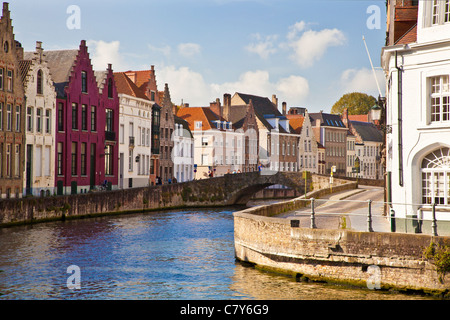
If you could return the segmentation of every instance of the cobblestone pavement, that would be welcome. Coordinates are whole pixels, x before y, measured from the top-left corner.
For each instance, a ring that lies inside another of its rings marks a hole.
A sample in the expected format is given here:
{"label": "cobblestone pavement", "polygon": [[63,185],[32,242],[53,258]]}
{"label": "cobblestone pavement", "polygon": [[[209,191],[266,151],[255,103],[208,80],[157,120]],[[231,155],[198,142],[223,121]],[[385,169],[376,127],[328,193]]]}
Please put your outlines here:
{"label": "cobblestone pavement", "polygon": [[[367,231],[368,227],[368,209],[369,205],[368,200],[372,200],[371,206],[372,224],[373,231],[382,232],[390,232],[390,223],[388,218],[383,215],[383,188],[364,186],[359,186],[357,190],[346,191],[329,195],[320,199],[315,199],[315,223],[317,228],[328,229],[343,229],[359,231]],[[310,227],[311,223],[311,207],[309,204],[307,208],[289,212],[277,216],[300,220],[300,227]]]}

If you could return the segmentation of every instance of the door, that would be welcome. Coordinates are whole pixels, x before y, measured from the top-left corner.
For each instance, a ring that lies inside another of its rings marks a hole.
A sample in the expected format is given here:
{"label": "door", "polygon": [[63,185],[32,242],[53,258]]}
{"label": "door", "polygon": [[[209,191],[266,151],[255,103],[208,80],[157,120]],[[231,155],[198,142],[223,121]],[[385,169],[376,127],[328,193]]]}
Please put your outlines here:
{"label": "door", "polygon": [[122,189],[123,189],[123,184],[124,166],[124,153],[120,153],[119,162],[119,188]]}
{"label": "door", "polygon": [[31,195],[32,193],[31,185],[32,177],[31,178],[32,172],[32,158],[33,160],[32,153],[32,149],[33,151],[32,145],[29,145],[28,143],[26,153],[27,151],[26,162],[26,193],[27,195]]}
{"label": "door", "polygon": [[93,189],[95,185],[96,167],[96,144],[94,143],[93,142],[90,146],[90,189]]}

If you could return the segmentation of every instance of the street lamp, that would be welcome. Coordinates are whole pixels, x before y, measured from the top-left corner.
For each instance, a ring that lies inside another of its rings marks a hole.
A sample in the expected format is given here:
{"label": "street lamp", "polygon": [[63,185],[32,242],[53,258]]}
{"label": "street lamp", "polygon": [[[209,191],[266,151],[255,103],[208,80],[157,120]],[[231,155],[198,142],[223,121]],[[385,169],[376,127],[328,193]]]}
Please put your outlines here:
{"label": "street lamp", "polygon": [[371,109],[370,111],[372,120],[375,121],[380,122],[382,114],[382,108],[377,104],[375,104]]}

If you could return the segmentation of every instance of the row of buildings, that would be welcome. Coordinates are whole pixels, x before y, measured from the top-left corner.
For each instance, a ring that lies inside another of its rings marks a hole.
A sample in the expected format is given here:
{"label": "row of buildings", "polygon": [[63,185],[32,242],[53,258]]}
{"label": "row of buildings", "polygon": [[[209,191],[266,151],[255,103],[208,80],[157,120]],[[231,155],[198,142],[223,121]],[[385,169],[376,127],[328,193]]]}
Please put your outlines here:
{"label": "row of buildings", "polygon": [[186,103],[179,107],[172,103],[168,83],[163,90],[158,90],[154,65],[148,70],[114,72],[111,63],[102,70],[93,70],[85,40],[81,41],[78,49],[45,51],[40,41],[33,52],[25,52],[14,36],[8,4],[4,2],[0,28],[2,46],[0,52],[0,193],[2,198],[15,198],[30,195],[55,195],[84,193],[101,188],[111,189],[139,187],[161,183],[181,182],[238,172],[263,171],[308,171],[320,174],[357,175],[352,171],[356,157],[360,159],[362,169],[358,176],[369,178],[381,178],[379,161],[380,143],[377,129],[369,120],[353,119],[346,114],[309,113],[305,108],[289,108],[284,101],[279,112],[278,100],[274,94],[271,99],[244,93],[224,94],[222,103],[219,98],[205,107],[190,107]]}
{"label": "row of buildings", "polygon": [[292,107],[287,111],[287,104],[283,101],[280,112],[276,95],[270,98],[236,92],[233,96],[224,94],[222,103],[218,98],[207,107],[191,107],[184,105],[177,112],[177,116],[186,121],[194,137],[194,158],[196,178],[202,178],[234,172],[265,171],[269,172],[286,171],[297,172],[301,171],[345,177],[358,177],[370,179],[383,179],[383,169],[381,156],[383,140],[382,131],[370,120],[370,115],[352,116],[345,110],[342,115],[331,114],[322,112],[309,114],[306,108]]}

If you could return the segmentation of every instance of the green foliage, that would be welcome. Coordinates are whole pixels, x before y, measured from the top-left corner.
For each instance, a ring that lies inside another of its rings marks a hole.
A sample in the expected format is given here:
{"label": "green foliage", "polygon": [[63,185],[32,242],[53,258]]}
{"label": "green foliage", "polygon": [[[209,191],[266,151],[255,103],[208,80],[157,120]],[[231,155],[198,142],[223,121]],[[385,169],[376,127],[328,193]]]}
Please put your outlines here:
{"label": "green foliage", "polygon": [[444,277],[447,272],[450,272],[450,247],[444,245],[438,244],[431,242],[429,247],[425,248],[423,254],[424,258],[430,260],[434,264],[437,271],[439,275],[439,279],[442,283]]}
{"label": "green foliage", "polygon": [[346,107],[348,110],[348,115],[357,115],[368,114],[371,108],[375,105],[377,101],[375,97],[362,93],[356,92],[348,93],[343,95],[333,106],[331,110],[331,114],[341,114]]}

